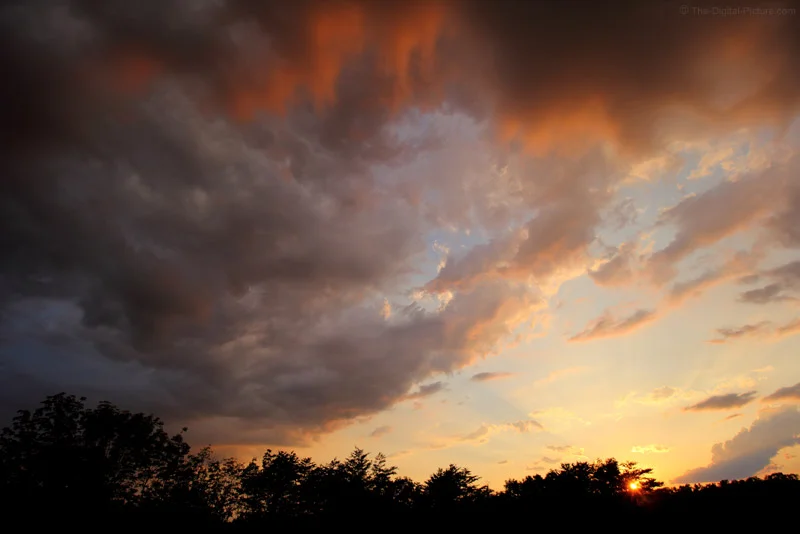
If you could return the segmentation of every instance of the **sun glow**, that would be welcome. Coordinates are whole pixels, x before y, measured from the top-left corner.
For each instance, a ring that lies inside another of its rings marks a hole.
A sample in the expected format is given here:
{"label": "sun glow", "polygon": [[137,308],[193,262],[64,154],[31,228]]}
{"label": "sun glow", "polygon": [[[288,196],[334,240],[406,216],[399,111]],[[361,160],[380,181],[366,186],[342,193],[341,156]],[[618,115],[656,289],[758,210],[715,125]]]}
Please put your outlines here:
{"label": "sun glow", "polygon": [[634,482],[629,483],[629,486],[628,486],[631,491],[635,491],[639,490],[640,486],[639,483],[634,481]]}

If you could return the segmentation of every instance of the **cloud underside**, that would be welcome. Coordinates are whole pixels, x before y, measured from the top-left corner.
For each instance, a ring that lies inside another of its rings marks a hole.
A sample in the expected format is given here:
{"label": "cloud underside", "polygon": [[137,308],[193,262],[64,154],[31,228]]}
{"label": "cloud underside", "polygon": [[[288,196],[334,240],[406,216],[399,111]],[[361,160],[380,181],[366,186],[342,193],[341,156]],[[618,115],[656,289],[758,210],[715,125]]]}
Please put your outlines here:
{"label": "cloud underside", "polygon": [[800,333],[800,317],[783,324],[775,324],[770,321],[762,321],[757,323],[741,325],[737,327],[723,328],[717,329],[717,333],[718,337],[710,340],[709,343],[716,344],[724,344],[736,340],[748,338],[754,338],[762,340],[775,340],[794,335]]}
{"label": "cloud underside", "polygon": [[800,261],[792,261],[776,268],[767,270],[757,274],[745,282],[755,283],[766,279],[767,284],[760,287],[742,292],[739,299],[741,302],[753,304],[768,304],[777,302],[794,301],[799,300],[796,294],[800,287]]}
{"label": "cloud underside", "polygon": [[515,375],[513,373],[503,372],[482,372],[474,374],[471,378],[472,381],[481,382],[499,380],[509,378]]}
{"label": "cloud underside", "polygon": [[763,401],[767,402],[782,401],[800,401],[800,382],[791,386],[784,387],[777,390],[768,396],[764,397]]}
{"label": "cloud underside", "polygon": [[742,430],[727,442],[714,444],[711,451],[712,461],[708,466],[691,470],[674,480],[673,483],[691,483],[714,482],[725,479],[742,479],[756,474],[769,465],[771,459],[782,449],[800,443],[800,411],[793,406],[779,410],[774,410],[763,413],[749,428]]}
{"label": "cloud underside", "polygon": [[[722,24],[669,16],[640,3],[612,11],[600,5],[565,11],[539,2],[419,2],[410,7],[389,2],[195,2],[168,0],[154,7],[121,0],[97,1],[6,2],[0,10],[0,61],[2,114],[0,209],[0,349],[2,408],[7,412],[64,389],[150,411],[189,426],[201,442],[233,433],[239,442],[296,444],[407,399],[418,399],[444,388],[434,377],[459,369],[502,349],[512,333],[541,310],[552,285],[591,269],[597,282],[615,286],[630,278],[638,261],[649,283],[691,293],[725,277],[746,275],[744,258],[687,286],[677,286],[675,266],[693,252],[753,224],[761,224],[775,246],[797,246],[800,191],[792,180],[796,159],[722,185],[672,207],[658,222],[678,229],[673,242],[642,259],[624,246],[600,271],[590,250],[601,227],[634,217],[613,193],[631,165],[659,154],[667,140],[715,135],[753,124],[779,125],[798,108],[797,40],[789,17],[740,17]],[[481,230],[490,238],[444,259],[440,270],[418,279],[430,235],[445,229]],[[623,316],[608,313],[571,338],[574,342],[622,335],[655,320],[673,300]],[[757,302],[791,293],[790,283],[772,273],[782,288],[742,299]],[[655,51],[631,45],[645,39],[660,43]],[[615,145],[619,159],[597,146],[599,140]]]}
{"label": "cloud underside", "polygon": [[756,390],[743,393],[734,393],[711,396],[697,403],[684,408],[685,411],[702,411],[723,410],[741,407],[754,401],[757,394]]}

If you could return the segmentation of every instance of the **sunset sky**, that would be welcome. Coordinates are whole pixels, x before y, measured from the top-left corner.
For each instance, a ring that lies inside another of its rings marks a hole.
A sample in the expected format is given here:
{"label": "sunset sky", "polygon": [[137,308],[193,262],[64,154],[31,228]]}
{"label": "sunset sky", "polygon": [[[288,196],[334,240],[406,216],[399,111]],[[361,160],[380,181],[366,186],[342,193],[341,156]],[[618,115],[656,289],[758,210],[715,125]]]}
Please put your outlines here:
{"label": "sunset sky", "polygon": [[188,425],[187,441],[247,460],[268,448],[292,449],[321,463],[346,455],[355,447],[387,454],[402,474],[420,480],[449,462],[468,467],[496,490],[508,478],[546,472],[563,462],[612,457],[640,462],[668,484],[800,471],[800,17],[794,4],[753,2],[680,6],[683,2],[406,1],[110,0],[14,0],[0,6],[0,115],[0,407],[4,426],[14,412],[62,391],[157,414],[174,430]]}

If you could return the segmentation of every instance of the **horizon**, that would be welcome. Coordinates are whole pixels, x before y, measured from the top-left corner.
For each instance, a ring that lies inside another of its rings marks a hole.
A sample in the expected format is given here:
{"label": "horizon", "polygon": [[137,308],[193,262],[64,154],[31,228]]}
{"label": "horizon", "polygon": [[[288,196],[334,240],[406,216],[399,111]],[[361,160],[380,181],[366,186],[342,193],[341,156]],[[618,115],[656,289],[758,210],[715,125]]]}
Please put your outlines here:
{"label": "horizon", "polygon": [[271,450],[290,450],[319,462],[345,457],[355,448],[384,453],[401,474],[418,481],[452,462],[468,468],[496,491],[508,478],[546,473],[564,463],[611,458],[636,462],[670,486],[800,471],[800,99],[800,20],[796,2],[612,2],[607,4],[460,0],[281,2],[167,0],[157,3],[12,0],[0,8],[0,40],[11,53],[0,61],[3,137],[0,146],[0,419],[60,391],[157,415],[173,430],[188,427],[188,442],[245,461]]}

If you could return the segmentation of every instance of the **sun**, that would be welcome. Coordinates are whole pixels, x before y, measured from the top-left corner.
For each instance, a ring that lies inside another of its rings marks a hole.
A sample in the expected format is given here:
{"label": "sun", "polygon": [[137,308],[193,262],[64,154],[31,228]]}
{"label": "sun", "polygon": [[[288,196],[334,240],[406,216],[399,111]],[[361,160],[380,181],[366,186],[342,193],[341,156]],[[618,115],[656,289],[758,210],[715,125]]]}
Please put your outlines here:
{"label": "sun", "polygon": [[629,486],[628,486],[631,491],[637,491],[640,487],[639,483],[634,481],[629,483]]}

